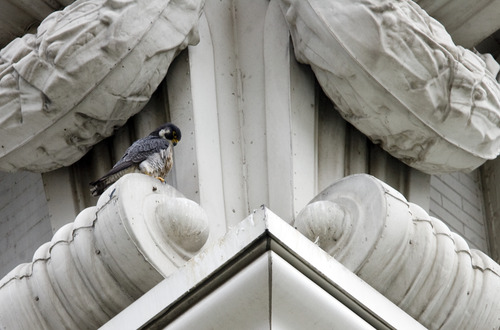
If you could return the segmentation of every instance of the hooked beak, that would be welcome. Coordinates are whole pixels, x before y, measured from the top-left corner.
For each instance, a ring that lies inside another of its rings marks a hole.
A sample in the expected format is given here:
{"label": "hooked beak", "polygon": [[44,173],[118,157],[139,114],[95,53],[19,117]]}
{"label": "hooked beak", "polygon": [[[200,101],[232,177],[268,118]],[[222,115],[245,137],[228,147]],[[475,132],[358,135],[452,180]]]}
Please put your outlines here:
{"label": "hooked beak", "polygon": [[178,139],[172,139],[172,142],[175,147],[179,141]]}

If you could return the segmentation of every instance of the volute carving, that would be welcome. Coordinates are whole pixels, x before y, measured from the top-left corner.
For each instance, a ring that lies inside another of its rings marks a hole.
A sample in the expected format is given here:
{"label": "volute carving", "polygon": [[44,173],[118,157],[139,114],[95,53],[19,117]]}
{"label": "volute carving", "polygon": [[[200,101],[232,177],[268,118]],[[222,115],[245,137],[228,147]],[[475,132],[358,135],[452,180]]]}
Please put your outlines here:
{"label": "volute carving", "polygon": [[490,329],[499,327],[500,266],[480,250],[470,249],[463,238],[449,230],[443,222],[430,216],[419,206],[409,202],[396,190],[374,177],[364,174],[360,174],[341,179],[316,196],[297,216],[294,226],[307,237],[418,321],[429,329]]}
{"label": "volute carving", "polygon": [[174,188],[146,175],[130,174],[123,177],[108,189],[99,199],[97,205],[81,211],[74,221],[60,228],[54,235],[51,241],[39,247],[30,263],[21,264],[0,280],[0,328],[5,329],[29,329],[35,327],[43,329],[96,329],[137,299],[166,277],[173,273],[201,250],[208,238],[209,225],[206,213],[198,204],[185,198]]}

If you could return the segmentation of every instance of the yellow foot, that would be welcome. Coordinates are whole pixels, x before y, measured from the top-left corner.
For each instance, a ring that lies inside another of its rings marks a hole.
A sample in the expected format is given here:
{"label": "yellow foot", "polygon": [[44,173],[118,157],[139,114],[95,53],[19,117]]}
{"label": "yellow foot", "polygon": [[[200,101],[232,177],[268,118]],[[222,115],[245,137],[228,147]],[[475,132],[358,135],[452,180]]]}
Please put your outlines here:
{"label": "yellow foot", "polygon": [[165,180],[161,177],[157,177],[155,178],[159,180],[163,183],[165,183]]}

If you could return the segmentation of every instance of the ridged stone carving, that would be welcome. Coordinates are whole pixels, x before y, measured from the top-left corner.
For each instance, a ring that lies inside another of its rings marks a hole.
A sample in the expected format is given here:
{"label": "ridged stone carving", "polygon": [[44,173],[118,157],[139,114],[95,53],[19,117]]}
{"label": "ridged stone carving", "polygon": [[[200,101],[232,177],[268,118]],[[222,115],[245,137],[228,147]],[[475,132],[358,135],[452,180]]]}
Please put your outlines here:
{"label": "ridged stone carving", "polygon": [[376,143],[380,143],[385,150],[409,165],[428,173],[441,173],[474,169],[489,159],[494,159],[500,153],[500,86],[495,79],[498,72],[498,64],[489,56],[480,56],[454,44],[443,26],[412,1],[372,0],[279,0],[291,32],[296,56],[299,61],[310,64],[322,88],[335,104],[345,118]]}
{"label": "ridged stone carving", "polygon": [[99,199],[97,206],[88,208],[81,212],[74,221],[58,230],[51,241],[41,246],[35,253],[32,262],[19,265],[0,281],[0,329],[96,329],[137,299],[168,275],[173,273],[202,248],[208,237],[208,220],[205,212],[198,204],[183,197],[177,190],[143,174],[130,174],[125,176],[107,190]]}
{"label": "ridged stone carving", "polygon": [[172,60],[184,47],[198,42],[197,24],[204,0],[89,0],[74,2],[62,11],[51,14],[41,23],[36,34],[29,34],[13,41],[0,52],[0,171],[28,170],[43,172],[70,165],[84,155],[92,145],[112,134],[114,129],[124,124],[127,119],[142,109],[165,75]]}
{"label": "ridged stone carving", "polygon": [[407,201],[400,193],[374,177],[362,174],[347,177],[331,185],[311,201],[298,215],[295,224],[298,230],[325,250],[336,259],[429,329],[498,329],[500,325],[500,266],[481,251],[470,249],[464,239],[449,230],[443,222],[430,216],[420,207]]}

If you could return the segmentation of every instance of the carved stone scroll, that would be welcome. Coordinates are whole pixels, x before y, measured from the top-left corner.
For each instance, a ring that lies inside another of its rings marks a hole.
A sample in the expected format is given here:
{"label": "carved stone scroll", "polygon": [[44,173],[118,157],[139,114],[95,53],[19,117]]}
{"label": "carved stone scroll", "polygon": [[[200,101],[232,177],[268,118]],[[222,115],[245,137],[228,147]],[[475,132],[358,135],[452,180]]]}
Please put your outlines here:
{"label": "carved stone scroll", "polygon": [[499,67],[487,65],[491,60],[455,45],[442,25],[428,15],[412,1],[366,0],[279,0],[291,32],[296,56],[299,61],[310,64],[325,93],[331,98],[345,118],[376,143],[380,143],[385,150],[409,165],[428,173],[439,173],[474,169],[489,159],[494,159],[500,153],[500,86],[495,79]]}
{"label": "carved stone scroll", "polygon": [[449,230],[443,222],[430,216],[420,207],[407,201],[401,194],[381,181],[368,175],[363,174],[347,177],[331,185],[310,202],[297,217],[295,227],[340,262],[429,329],[497,329],[500,325],[500,266],[482,252],[469,248],[464,239]]}
{"label": "carved stone scroll", "polygon": [[74,221],[58,230],[51,241],[41,246],[35,253],[31,263],[21,264],[0,280],[0,329],[30,329],[34,327],[45,329],[96,329],[137,299],[167,276],[173,273],[202,248],[208,237],[208,220],[205,212],[197,203],[184,198],[177,190],[157,180],[141,174],[131,174],[123,177],[108,189],[99,199],[97,206],[88,208],[81,212]]}
{"label": "carved stone scroll", "polygon": [[72,164],[82,156],[93,145],[105,137],[110,136],[115,128],[125,123],[128,118],[141,110],[166,74],[169,65],[175,56],[189,44],[198,43],[197,25],[204,0],[89,0],[75,2],[59,12],[54,12],[43,21],[35,35],[29,34],[12,42],[0,51],[0,171],[28,170],[44,172]]}

